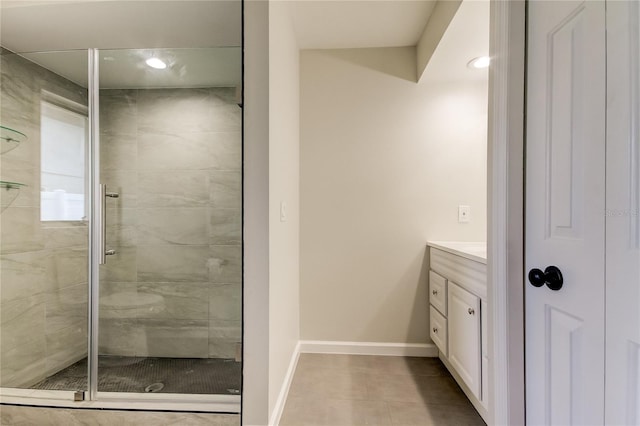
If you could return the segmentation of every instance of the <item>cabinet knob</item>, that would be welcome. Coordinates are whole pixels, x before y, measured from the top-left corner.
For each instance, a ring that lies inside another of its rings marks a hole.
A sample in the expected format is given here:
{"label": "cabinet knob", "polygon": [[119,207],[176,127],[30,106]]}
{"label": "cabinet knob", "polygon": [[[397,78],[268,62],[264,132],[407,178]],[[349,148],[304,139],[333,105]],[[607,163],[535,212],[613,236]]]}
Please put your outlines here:
{"label": "cabinet knob", "polygon": [[468,311],[469,315],[473,315],[475,314],[475,310],[472,308],[468,308]]}
{"label": "cabinet knob", "polygon": [[438,293],[438,291],[436,290],[432,290],[432,294],[435,295],[439,294]]}
{"label": "cabinet knob", "polygon": [[432,329],[435,334],[439,333],[438,332],[438,329],[435,327],[432,328]]}

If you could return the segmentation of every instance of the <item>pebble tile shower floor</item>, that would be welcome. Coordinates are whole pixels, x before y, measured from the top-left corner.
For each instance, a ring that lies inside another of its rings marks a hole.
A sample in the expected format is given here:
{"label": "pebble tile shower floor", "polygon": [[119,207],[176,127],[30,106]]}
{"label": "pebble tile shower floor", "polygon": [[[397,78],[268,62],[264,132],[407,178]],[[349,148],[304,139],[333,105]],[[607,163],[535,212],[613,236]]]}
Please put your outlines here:
{"label": "pebble tile shower floor", "polygon": [[[159,358],[143,357],[100,356],[98,364],[98,390],[106,392],[130,392],[143,393],[151,384],[160,383],[164,385],[159,393],[210,394],[240,394],[241,378],[241,364],[232,359]],[[33,389],[52,390],[87,390],[87,359],[85,358],[32,386]]]}

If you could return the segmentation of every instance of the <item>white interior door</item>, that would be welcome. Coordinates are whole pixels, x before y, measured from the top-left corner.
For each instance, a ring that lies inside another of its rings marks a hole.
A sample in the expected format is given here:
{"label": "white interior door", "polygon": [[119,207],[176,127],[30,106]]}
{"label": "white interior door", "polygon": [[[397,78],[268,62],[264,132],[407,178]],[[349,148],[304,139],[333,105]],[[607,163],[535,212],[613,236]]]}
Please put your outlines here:
{"label": "white interior door", "polygon": [[[526,285],[526,408],[528,424],[579,425],[604,423],[604,329],[605,147],[605,5],[603,1],[534,1],[529,1],[528,24],[526,223],[526,271],[556,265],[563,275],[563,287],[552,291],[546,284],[539,287]],[[540,273],[539,280],[553,282],[551,274],[546,276]]]}
{"label": "white interior door", "polygon": [[607,186],[606,227],[607,231],[606,256],[606,353],[605,423],[613,425],[640,425],[640,183],[640,1],[607,2]]}

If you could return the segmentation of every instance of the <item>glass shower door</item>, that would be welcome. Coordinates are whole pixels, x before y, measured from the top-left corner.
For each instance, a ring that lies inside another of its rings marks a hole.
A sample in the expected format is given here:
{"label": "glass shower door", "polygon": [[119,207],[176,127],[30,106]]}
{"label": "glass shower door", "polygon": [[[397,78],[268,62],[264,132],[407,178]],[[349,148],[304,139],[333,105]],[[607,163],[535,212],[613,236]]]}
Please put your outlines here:
{"label": "glass shower door", "polygon": [[17,54],[0,47],[0,202],[0,387],[62,391],[71,391],[59,397],[72,399],[75,392],[87,390],[88,230],[89,203],[88,184],[88,120],[87,51],[23,53]]}
{"label": "glass shower door", "polygon": [[242,271],[241,204],[242,148],[240,95],[241,73],[241,48],[211,48],[207,49],[148,49],[99,51],[99,181],[102,186],[101,202],[105,215],[104,263],[99,268],[97,383],[98,393],[218,394],[239,395],[241,379],[241,317]]}

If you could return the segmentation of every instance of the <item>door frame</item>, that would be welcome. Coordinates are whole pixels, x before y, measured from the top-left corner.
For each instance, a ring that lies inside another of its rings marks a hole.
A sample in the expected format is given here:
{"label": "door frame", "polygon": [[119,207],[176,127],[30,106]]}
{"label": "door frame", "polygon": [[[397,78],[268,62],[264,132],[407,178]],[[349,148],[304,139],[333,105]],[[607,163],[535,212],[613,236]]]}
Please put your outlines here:
{"label": "door frame", "polygon": [[[489,73],[488,190],[488,227],[487,232],[488,254],[488,300],[490,304],[489,329],[490,425],[523,425],[525,420],[524,385],[524,230],[524,115],[525,75],[525,0],[491,0],[490,51],[492,62]],[[268,244],[268,36],[268,2],[244,1],[244,157],[245,161],[244,184],[244,334],[242,424],[253,425],[268,424],[269,366],[267,354],[269,349],[268,310]]]}
{"label": "door frame", "polygon": [[489,364],[490,425],[525,425],[524,324],[524,160],[526,45],[526,0],[491,0],[490,53],[492,60],[489,77],[488,170],[488,216],[487,239],[488,248],[487,271],[489,310]]}

